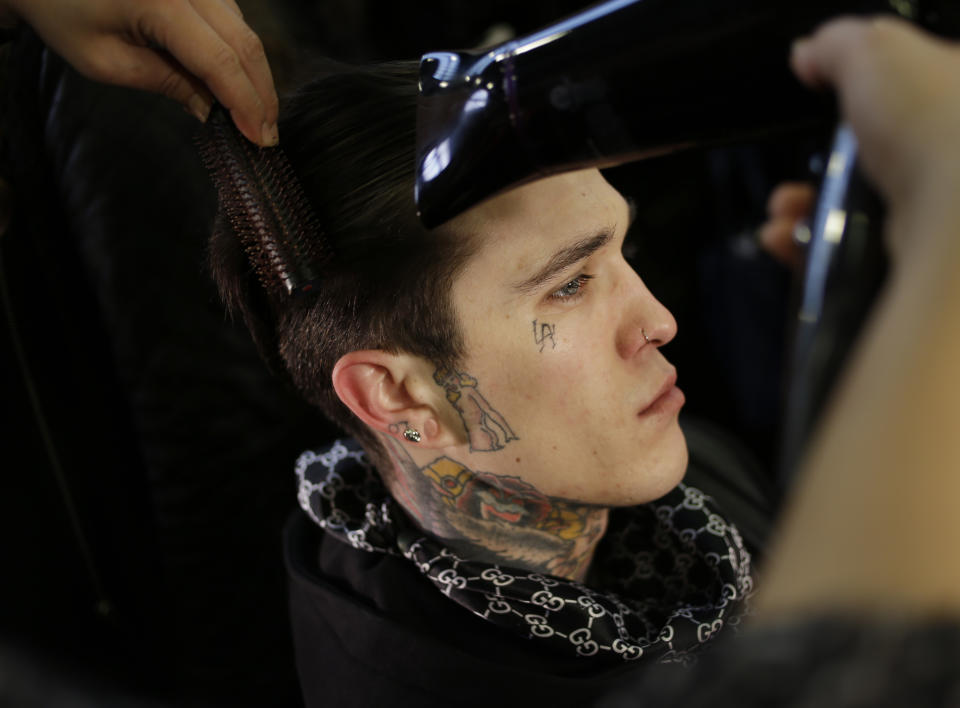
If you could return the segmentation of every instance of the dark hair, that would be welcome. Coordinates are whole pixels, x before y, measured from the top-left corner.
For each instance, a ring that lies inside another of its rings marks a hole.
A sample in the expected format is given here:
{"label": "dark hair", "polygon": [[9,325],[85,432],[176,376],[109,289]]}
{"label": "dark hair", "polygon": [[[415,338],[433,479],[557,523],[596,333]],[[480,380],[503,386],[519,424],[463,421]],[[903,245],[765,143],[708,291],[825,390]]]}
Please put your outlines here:
{"label": "dark hair", "polygon": [[463,339],[450,298],[451,284],[470,253],[470,241],[443,227],[427,231],[417,217],[413,197],[417,64],[413,62],[383,64],[370,67],[344,67],[303,87],[284,104],[280,125],[282,145],[300,180],[334,254],[313,292],[276,300],[263,291],[227,221],[219,218],[211,239],[210,264],[219,289],[231,312],[240,311],[267,363],[331,419],[359,439],[378,463],[383,463],[383,451],[375,435],[340,402],[332,386],[331,371],[339,358],[352,350],[375,349],[419,355],[439,365],[454,366],[462,355]]}

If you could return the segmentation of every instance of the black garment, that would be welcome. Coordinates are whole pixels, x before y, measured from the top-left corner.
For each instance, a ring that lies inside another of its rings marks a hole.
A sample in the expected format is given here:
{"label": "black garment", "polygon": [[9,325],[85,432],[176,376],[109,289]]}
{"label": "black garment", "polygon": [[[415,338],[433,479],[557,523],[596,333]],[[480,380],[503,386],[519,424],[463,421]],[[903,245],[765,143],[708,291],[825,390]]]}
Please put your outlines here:
{"label": "black garment", "polygon": [[440,595],[431,582],[403,557],[362,552],[326,535],[300,512],[289,523],[286,532],[287,562],[291,577],[291,612],[298,667],[305,703],[308,707],[433,706],[589,705],[594,698],[632,673],[637,665],[623,664],[597,672],[589,660],[545,654],[540,645],[511,636]]}
{"label": "black garment", "polygon": [[[632,662],[610,661],[610,656],[583,658],[545,642],[528,639],[493,625],[440,594],[435,578],[429,579],[414,563],[400,555],[356,549],[298,515],[287,526],[287,562],[291,577],[291,607],[301,682],[307,706],[430,705],[488,705],[491,700],[508,705],[587,705],[625,681],[634,682],[637,674],[656,664],[648,660]],[[377,529],[368,527],[353,544],[363,548]],[[366,512],[375,524],[381,510],[374,504]],[[352,453],[340,447],[337,457],[341,459]],[[301,504],[310,507],[302,486]],[[338,508],[334,526],[344,520]],[[338,475],[335,486],[342,486]]]}

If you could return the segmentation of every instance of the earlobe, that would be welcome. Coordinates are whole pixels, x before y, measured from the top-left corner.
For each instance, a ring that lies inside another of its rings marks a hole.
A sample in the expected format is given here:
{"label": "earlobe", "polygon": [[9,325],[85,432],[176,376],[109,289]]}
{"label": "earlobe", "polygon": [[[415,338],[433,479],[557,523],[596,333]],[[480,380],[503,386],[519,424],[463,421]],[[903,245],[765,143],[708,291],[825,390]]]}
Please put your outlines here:
{"label": "earlobe", "polygon": [[[406,354],[393,354],[378,350],[364,350],[347,353],[337,361],[332,374],[332,383],[339,398],[361,421],[374,430],[386,434],[408,444],[424,447],[444,447],[456,443],[455,437],[437,413],[436,402],[421,392],[431,389],[418,385],[418,368],[416,358]],[[417,433],[421,439],[414,441],[415,433],[404,434],[408,429]]]}

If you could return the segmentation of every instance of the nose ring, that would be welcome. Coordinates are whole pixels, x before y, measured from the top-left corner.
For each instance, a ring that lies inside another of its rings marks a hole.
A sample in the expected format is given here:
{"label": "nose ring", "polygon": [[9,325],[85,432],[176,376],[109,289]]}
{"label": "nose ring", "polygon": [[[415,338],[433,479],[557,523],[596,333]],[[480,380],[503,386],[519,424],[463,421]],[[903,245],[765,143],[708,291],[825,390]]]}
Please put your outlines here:
{"label": "nose ring", "polygon": [[650,343],[651,340],[650,339],[646,334],[644,329],[642,328],[641,327],[641,332],[644,338],[646,343]]}

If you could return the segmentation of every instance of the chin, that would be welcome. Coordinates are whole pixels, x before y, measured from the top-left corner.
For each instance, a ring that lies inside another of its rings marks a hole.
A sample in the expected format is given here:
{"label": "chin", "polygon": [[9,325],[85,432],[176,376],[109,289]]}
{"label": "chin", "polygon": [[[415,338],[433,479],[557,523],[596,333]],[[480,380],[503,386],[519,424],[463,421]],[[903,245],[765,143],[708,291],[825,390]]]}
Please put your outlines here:
{"label": "chin", "polygon": [[685,438],[678,424],[674,424],[668,434],[660,438],[660,450],[655,459],[646,458],[646,464],[636,472],[629,487],[634,492],[625,496],[612,505],[619,506],[631,506],[649,502],[661,498],[677,487],[686,474],[689,457]]}
{"label": "chin", "polygon": [[662,483],[656,493],[650,500],[657,499],[665,495],[677,487],[686,475],[688,465],[689,457],[685,439],[682,433],[677,427],[677,434],[681,440],[675,452],[663,466],[660,480]]}

